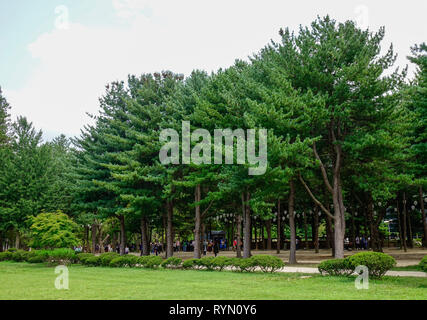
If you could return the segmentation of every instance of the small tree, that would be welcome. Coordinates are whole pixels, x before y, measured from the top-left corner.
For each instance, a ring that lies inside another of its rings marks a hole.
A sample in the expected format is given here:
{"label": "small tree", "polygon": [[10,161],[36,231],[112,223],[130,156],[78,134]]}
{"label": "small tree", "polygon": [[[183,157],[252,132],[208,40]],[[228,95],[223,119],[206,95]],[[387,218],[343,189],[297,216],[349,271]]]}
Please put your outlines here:
{"label": "small tree", "polygon": [[31,231],[33,240],[32,241],[31,246],[37,248],[67,248],[73,246],[78,245],[79,241],[76,235],[77,224],[61,211],[50,213],[42,213],[35,217],[30,218],[32,219]]}

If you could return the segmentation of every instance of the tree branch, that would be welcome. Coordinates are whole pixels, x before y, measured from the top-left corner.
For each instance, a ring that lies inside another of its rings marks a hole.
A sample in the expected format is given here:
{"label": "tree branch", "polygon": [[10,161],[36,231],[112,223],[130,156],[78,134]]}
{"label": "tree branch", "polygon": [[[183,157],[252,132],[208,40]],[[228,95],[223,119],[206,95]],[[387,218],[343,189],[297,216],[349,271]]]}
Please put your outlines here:
{"label": "tree branch", "polygon": [[316,158],[320,163],[320,167],[322,174],[324,182],[328,190],[332,193],[333,193],[333,189],[331,185],[327,176],[326,170],[323,163],[320,158],[320,157],[317,152],[316,145],[315,141],[313,144],[313,150]]}
{"label": "tree branch", "polygon": [[322,203],[318,200],[316,198],[311,191],[303,179],[300,173],[299,175],[299,179],[300,181],[303,185],[312,199],[322,210],[323,211],[329,216],[333,219],[335,219],[335,217],[331,214],[329,210],[324,207]]}

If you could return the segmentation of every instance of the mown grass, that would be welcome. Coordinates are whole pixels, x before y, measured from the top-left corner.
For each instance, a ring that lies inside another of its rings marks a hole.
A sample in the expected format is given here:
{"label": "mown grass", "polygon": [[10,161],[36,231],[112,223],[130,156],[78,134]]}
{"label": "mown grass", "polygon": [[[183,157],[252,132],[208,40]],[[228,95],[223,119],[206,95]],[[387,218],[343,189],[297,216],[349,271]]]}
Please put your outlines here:
{"label": "mown grass", "polygon": [[41,299],[64,300],[71,299],[88,300],[99,299],[103,300],[134,299],[176,299],[180,300],[195,299],[209,300],[246,299],[251,300],[266,299],[270,300],[277,299],[285,300],[296,299],[427,299],[427,278],[393,277],[386,277],[381,280],[370,280],[368,290],[357,290],[354,285],[354,278],[336,277],[323,277],[319,275],[302,276],[301,274],[289,274],[279,273],[273,274],[199,271],[191,270],[156,270],[121,268],[93,268],[75,265],[69,267],[69,290],[57,290],[54,285],[55,278],[54,267],[49,267],[43,264],[35,264],[4,262],[0,262],[0,299],[4,300],[15,299]]}

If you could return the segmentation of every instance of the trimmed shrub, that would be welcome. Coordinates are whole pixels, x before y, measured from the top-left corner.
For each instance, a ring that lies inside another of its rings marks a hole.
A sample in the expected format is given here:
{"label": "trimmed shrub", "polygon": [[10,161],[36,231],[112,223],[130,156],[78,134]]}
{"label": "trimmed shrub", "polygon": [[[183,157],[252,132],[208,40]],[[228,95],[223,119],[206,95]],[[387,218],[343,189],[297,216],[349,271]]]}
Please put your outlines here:
{"label": "trimmed shrub", "polygon": [[27,262],[30,263],[43,263],[45,260],[42,255],[40,255],[34,254],[34,255],[28,258]]}
{"label": "trimmed shrub", "polygon": [[30,252],[22,250],[15,250],[17,251],[12,251],[10,256],[10,260],[17,262],[20,262],[27,261],[30,255]]}
{"label": "trimmed shrub", "polygon": [[87,259],[94,256],[93,254],[89,253],[79,253],[77,254],[76,255],[76,262],[78,262],[84,265],[85,265],[86,259]]}
{"label": "trimmed shrub", "polygon": [[255,255],[257,256],[253,256],[249,259],[251,259],[254,265],[260,268],[262,272],[273,272],[284,267],[284,262],[279,258],[274,256],[266,255]]}
{"label": "trimmed shrub", "polygon": [[131,255],[127,255],[125,256],[119,256],[115,258],[110,261],[109,266],[114,267],[135,267],[138,262],[138,257],[136,256]]}
{"label": "trimmed shrub", "polygon": [[101,265],[101,261],[99,257],[100,256],[91,255],[93,256],[88,257],[84,259],[84,265],[94,267],[99,266]]}
{"label": "trimmed shrub", "polygon": [[227,257],[223,256],[219,256],[214,258],[212,263],[213,263],[215,269],[221,271],[225,268],[232,265],[233,261],[232,258]]}
{"label": "trimmed shrub", "polygon": [[198,260],[197,263],[198,265],[205,268],[209,271],[213,271],[215,268],[215,266],[214,261],[215,257],[204,257]]}
{"label": "trimmed shrub", "polygon": [[395,259],[389,255],[383,253],[377,252],[362,252],[351,256],[347,258],[351,264],[353,268],[355,268],[360,265],[366,266],[369,271],[369,276],[376,278],[381,278],[385,273],[396,265]]}
{"label": "trimmed shrub", "polygon": [[56,249],[49,251],[47,251],[48,255],[47,261],[51,264],[55,265],[56,264],[62,264],[67,265],[72,263],[77,260],[76,257],[76,253],[71,249],[66,248],[62,248],[60,249]]}
{"label": "trimmed shrub", "polygon": [[150,268],[157,268],[162,264],[163,260],[163,258],[159,256],[147,256],[147,261],[146,259],[145,267]]}
{"label": "trimmed shrub", "polygon": [[232,264],[235,269],[240,272],[253,272],[257,266],[256,265],[254,260],[250,258],[233,258],[232,260]]}
{"label": "trimmed shrub", "polygon": [[186,269],[190,269],[195,267],[199,264],[196,264],[196,262],[201,259],[196,259],[192,258],[192,259],[185,260],[182,265],[183,268]]}
{"label": "trimmed shrub", "polygon": [[100,261],[100,265],[103,266],[109,266],[111,261],[115,258],[119,257],[120,256],[118,253],[114,252],[105,252],[107,253],[102,253],[99,257]]}
{"label": "trimmed shrub", "polygon": [[170,268],[175,269],[180,267],[183,259],[175,257],[171,257],[165,260],[161,263],[161,266],[165,268]]}
{"label": "trimmed shrub", "polygon": [[419,265],[422,271],[423,270],[425,272],[427,272],[427,254],[426,257],[425,255],[421,261],[420,261]]}
{"label": "trimmed shrub", "polygon": [[9,257],[10,253],[8,252],[0,252],[0,261],[5,261],[9,260]]}
{"label": "trimmed shrub", "polygon": [[319,264],[318,268],[319,272],[323,275],[325,274],[333,276],[349,276],[354,272],[354,268],[352,264],[348,258],[346,259],[332,259],[323,261]]}

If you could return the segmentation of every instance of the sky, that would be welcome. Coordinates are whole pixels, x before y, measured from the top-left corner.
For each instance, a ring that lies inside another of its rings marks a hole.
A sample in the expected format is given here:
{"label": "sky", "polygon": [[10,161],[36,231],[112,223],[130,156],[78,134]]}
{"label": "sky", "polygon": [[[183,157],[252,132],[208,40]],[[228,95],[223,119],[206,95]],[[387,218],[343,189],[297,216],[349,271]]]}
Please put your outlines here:
{"label": "sky", "polygon": [[[20,115],[25,116],[39,129],[43,130],[45,139],[49,140],[62,133],[70,137],[78,135],[85,124],[91,123],[87,113],[97,114],[99,107],[98,100],[108,83],[118,80],[126,80],[128,74],[139,74],[167,70],[188,75],[194,69],[202,69],[209,72],[232,65],[236,59],[244,59],[258,51],[272,40],[279,40],[278,29],[287,27],[296,31],[299,25],[309,25],[316,17],[328,14],[337,21],[354,20],[361,27],[376,31],[381,25],[386,27],[384,50],[392,43],[398,56],[396,65],[405,68],[411,45],[427,41],[427,24],[424,16],[427,11],[427,0],[408,0],[404,1],[384,0],[357,1],[349,0],[305,0],[295,1],[261,0],[79,0],[0,0],[0,85],[6,98],[12,106],[11,112],[13,119]],[[415,69],[410,65],[410,75]]]}

